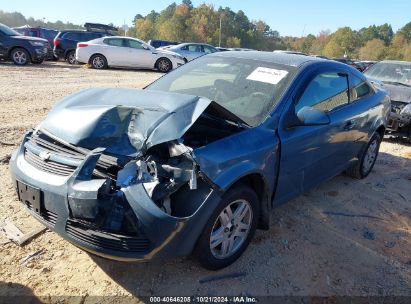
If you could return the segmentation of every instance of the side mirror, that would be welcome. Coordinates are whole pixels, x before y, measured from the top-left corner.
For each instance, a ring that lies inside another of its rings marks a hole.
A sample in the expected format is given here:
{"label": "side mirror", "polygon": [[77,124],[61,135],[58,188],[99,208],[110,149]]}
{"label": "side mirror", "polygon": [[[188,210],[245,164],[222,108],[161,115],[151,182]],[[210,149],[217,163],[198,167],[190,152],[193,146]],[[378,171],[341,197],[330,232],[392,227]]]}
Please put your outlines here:
{"label": "side mirror", "polygon": [[306,106],[305,106],[299,110],[296,115],[301,123],[301,125],[309,126],[322,125],[326,125],[330,123],[330,119],[328,115],[324,112],[315,108]]}

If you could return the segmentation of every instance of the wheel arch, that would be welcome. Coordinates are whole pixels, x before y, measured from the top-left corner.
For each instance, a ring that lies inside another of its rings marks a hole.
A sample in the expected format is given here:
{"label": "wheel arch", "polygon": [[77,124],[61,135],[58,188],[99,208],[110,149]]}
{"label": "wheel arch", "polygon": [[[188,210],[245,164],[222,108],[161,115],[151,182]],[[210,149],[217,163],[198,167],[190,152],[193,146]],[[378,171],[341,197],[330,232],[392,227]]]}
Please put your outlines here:
{"label": "wheel arch", "polygon": [[155,69],[157,69],[157,66],[160,60],[165,59],[169,61],[171,65],[171,67],[170,72],[173,68],[173,64],[172,60],[165,56],[162,56],[156,60],[154,66]]}
{"label": "wheel arch", "polygon": [[20,45],[17,45],[13,46],[13,47],[9,49],[8,53],[8,57],[11,58],[11,53],[14,51],[12,50],[19,49],[17,48],[23,49],[29,54],[30,58],[31,61],[32,53],[25,47]]}
{"label": "wheel arch", "polygon": [[91,61],[94,56],[99,55],[104,57],[108,65],[108,63],[109,63],[107,58],[104,54],[100,53],[92,53],[94,54],[90,55],[88,62],[90,65],[91,63]]}
{"label": "wheel arch", "polygon": [[64,56],[65,61],[66,60],[68,56],[68,54],[72,51],[74,51],[75,53],[76,49],[67,49],[66,51],[65,49]]}
{"label": "wheel arch", "polygon": [[381,137],[382,140],[383,138],[385,133],[386,127],[384,125],[380,125],[376,130],[375,132],[379,134]]}
{"label": "wheel arch", "polygon": [[260,213],[257,227],[260,229],[269,230],[269,223],[271,207],[270,195],[269,190],[268,183],[262,174],[257,172],[250,172],[233,182],[226,190],[227,191],[232,188],[243,185],[248,185],[256,194],[259,200],[260,209]]}

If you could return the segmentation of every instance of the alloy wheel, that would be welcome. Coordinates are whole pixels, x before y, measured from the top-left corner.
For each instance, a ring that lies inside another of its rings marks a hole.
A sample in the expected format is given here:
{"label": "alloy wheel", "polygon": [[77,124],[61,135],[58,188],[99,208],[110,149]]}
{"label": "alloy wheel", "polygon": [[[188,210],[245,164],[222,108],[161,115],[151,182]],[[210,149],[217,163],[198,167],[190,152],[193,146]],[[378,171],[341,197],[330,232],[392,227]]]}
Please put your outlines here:
{"label": "alloy wheel", "polygon": [[74,53],[70,53],[68,56],[68,62],[71,64],[75,64],[76,62],[75,55]]}
{"label": "alloy wheel", "polygon": [[378,151],[378,143],[376,139],[374,139],[369,145],[365,154],[364,157],[362,165],[362,172],[366,174],[367,173],[370,171],[376,159]]}
{"label": "alloy wheel", "polygon": [[164,59],[162,60],[160,60],[158,64],[158,69],[162,72],[168,72],[170,68],[170,64],[168,60]]}
{"label": "alloy wheel", "polygon": [[104,59],[99,56],[97,56],[93,58],[92,63],[93,67],[97,69],[102,69],[104,67],[105,63],[104,64]]}
{"label": "alloy wheel", "polygon": [[232,202],[220,213],[215,222],[211,231],[210,240],[210,250],[214,257],[218,259],[224,259],[231,256],[240,249],[250,232],[253,219],[252,207],[248,201],[241,199]]}
{"label": "alloy wheel", "polygon": [[26,63],[27,61],[27,56],[25,52],[18,50],[13,53],[13,61],[17,63],[22,65]]}

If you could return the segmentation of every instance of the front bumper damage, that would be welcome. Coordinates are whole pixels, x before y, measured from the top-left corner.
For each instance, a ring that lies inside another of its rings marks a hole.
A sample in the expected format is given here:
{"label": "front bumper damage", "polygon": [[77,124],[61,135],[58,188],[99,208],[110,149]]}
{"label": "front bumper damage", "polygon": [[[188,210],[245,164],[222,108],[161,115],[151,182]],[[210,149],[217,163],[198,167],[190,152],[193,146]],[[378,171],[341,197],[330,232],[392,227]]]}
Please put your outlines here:
{"label": "front bumper damage", "polygon": [[403,102],[395,101],[391,100],[391,111],[389,117],[387,128],[388,133],[397,136],[409,138],[411,139],[411,104]]}
{"label": "front bumper damage", "polygon": [[[189,255],[192,251],[206,223],[220,200],[220,193],[203,180],[199,180],[195,190],[187,191],[182,190],[174,199],[181,206],[188,204],[196,208],[184,211],[175,216],[164,211],[153,201],[143,183],[124,183],[115,188],[109,187],[110,179],[99,176],[95,171],[105,150],[98,148],[90,151],[81,159],[67,167],[61,165],[62,160],[53,167],[53,162],[56,156],[30,146],[29,140],[33,134],[32,130],[25,135],[21,147],[13,154],[10,164],[11,176],[20,200],[35,218],[73,244],[92,253],[108,258],[127,261]],[[46,159],[50,163],[45,168],[42,160]],[[68,168],[74,168],[71,172]]]}

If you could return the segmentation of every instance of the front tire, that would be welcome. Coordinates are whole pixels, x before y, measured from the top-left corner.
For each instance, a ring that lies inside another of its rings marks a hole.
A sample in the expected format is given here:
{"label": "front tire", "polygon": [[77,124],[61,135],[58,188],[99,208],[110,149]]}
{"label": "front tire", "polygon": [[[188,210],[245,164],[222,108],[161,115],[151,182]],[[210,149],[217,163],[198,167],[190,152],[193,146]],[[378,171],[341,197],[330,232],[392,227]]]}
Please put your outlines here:
{"label": "front tire", "polygon": [[375,133],[371,138],[361,155],[358,162],[347,169],[346,173],[351,177],[358,179],[362,179],[368,176],[372,170],[376,161],[379,151],[380,144],[382,139],[380,134]]}
{"label": "front tire", "polygon": [[249,244],[255,232],[259,215],[259,204],[258,198],[254,191],[249,187],[245,185],[239,185],[231,189],[224,195],[220,204],[209,219],[197,243],[194,253],[201,265],[205,268],[212,270],[216,270],[226,267],[236,261],[243,253]]}
{"label": "front tire", "polygon": [[161,58],[157,61],[156,66],[156,67],[160,72],[167,73],[172,69],[172,63],[169,59],[165,58]]}
{"label": "front tire", "polygon": [[11,58],[14,64],[22,66],[27,64],[28,63],[30,59],[30,55],[29,54],[25,49],[21,48],[16,48],[14,49],[13,49],[10,55]]}
{"label": "front tire", "polygon": [[95,69],[106,69],[108,66],[106,58],[102,55],[98,54],[94,55],[90,58],[90,65]]}

